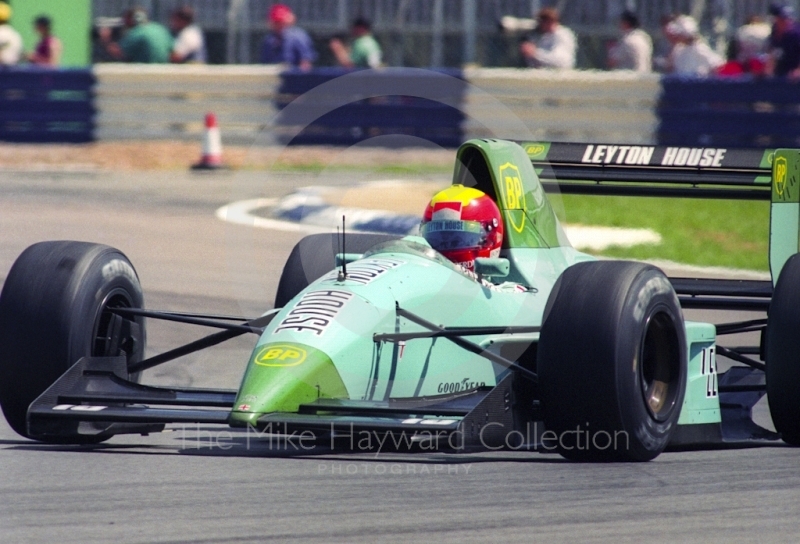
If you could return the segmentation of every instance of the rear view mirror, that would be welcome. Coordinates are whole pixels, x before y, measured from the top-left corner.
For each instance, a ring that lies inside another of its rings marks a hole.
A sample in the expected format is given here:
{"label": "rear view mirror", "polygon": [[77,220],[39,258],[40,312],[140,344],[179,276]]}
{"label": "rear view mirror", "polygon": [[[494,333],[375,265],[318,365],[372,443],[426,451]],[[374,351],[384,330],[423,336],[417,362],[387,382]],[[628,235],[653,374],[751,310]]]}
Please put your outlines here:
{"label": "rear view mirror", "polygon": [[346,254],[337,253],[335,257],[335,262],[337,267],[342,266],[342,264],[348,264],[355,261],[359,260],[363,257],[363,253],[344,253]]}
{"label": "rear view mirror", "polygon": [[475,262],[475,272],[480,275],[491,277],[508,277],[510,270],[510,263],[508,259],[504,258],[477,258]]}

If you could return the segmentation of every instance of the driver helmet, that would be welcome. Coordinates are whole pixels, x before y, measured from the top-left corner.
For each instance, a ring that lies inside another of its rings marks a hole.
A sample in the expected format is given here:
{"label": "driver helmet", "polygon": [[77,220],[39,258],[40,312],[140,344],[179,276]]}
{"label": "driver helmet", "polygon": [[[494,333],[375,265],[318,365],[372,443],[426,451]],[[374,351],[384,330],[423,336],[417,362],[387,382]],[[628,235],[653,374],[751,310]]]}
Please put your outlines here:
{"label": "driver helmet", "polygon": [[479,190],[456,184],[434,195],[426,208],[420,229],[422,235],[432,247],[450,260],[469,270],[474,270],[475,259],[479,257],[498,257],[502,245],[504,229],[501,213],[496,203],[487,195]]}

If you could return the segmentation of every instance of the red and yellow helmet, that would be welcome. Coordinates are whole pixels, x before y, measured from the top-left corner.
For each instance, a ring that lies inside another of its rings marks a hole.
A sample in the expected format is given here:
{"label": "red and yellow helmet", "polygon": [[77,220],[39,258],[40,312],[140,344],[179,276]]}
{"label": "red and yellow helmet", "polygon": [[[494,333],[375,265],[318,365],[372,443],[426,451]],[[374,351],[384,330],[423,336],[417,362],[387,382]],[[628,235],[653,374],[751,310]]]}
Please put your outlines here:
{"label": "red and yellow helmet", "polygon": [[495,202],[482,191],[456,184],[436,194],[426,207],[420,230],[422,235],[432,247],[452,261],[472,271],[476,257],[499,257],[504,231],[501,213]]}

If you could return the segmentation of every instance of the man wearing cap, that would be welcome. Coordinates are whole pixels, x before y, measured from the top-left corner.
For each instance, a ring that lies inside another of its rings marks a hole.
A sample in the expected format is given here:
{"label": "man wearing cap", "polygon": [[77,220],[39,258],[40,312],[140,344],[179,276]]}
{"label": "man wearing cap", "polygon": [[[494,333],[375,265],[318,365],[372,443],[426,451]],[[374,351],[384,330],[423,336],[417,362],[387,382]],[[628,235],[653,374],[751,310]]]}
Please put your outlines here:
{"label": "man wearing cap", "polygon": [[705,77],[711,74],[725,63],[725,59],[714,51],[710,47],[700,35],[697,22],[692,16],[680,15],[667,25],[667,30],[676,37],[677,42],[670,55],[671,72],[677,75],[700,77]]}
{"label": "man wearing cap", "polygon": [[22,39],[20,35],[9,23],[12,13],[10,6],[4,2],[0,2],[0,65],[13,65],[18,63],[22,54],[23,46]]}
{"label": "man wearing cap", "polygon": [[768,9],[774,20],[770,41],[770,56],[767,63],[766,72],[771,75],[796,79],[800,78],[800,26],[795,22],[793,8],[782,5],[772,4]]}
{"label": "man wearing cap", "polygon": [[541,34],[536,41],[526,40],[520,44],[520,53],[528,66],[536,68],[555,68],[570,69],[575,67],[576,45],[576,39],[574,33],[566,27],[560,24],[559,13],[555,8],[544,8],[537,14],[537,29]]}
{"label": "man wearing cap", "polygon": [[317,56],[310,38],[306,32],[295,25],[296,20],[295,16],[289,7],[283,4],[275,4],[269,10],[267,19],[270,31],[263,40],[260,59],[262,63],[270,64],[285,63],[294,68],[298,68],[302,70],[310,70]]}
{"label": "man wearing cap", "polygon": [[609,49],[608,61],[611,69],[630,70],[641,73],[649,73],[652,68],[652,60],[653,45],[650,36],[640,28],[640,23],[636,14],[626,9],[620,17],[620,27],[622,35],[619,41]]}
{"label": "man wearing cap", "polygon": [[123,22],[126,29],[125,35],[117,42],[111,42],[110,28],[100,29],[100,39],[105,45],[107,51],[111,57],[133,63],[169,63],[173,43],[173,39],[167,28],[158,23],[149,21],[146,12],[140,8],[134,8],[126,11],[123,16]]}

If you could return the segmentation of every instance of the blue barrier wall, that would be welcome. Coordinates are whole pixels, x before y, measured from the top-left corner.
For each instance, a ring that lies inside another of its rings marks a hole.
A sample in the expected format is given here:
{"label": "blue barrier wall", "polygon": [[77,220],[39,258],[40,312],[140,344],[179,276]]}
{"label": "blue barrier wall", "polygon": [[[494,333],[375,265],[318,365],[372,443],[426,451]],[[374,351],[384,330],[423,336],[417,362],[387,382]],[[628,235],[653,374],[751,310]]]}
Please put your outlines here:
{"label": "blue barrier wall", "polygon": [[398,134],[417,137],[445,147],[456,147],[465,140],[462,126],[464,119],[464,100],[468,86],[460,70],[391,69],[354,71],[336,68],[320,68],[308,72],[290,71],[282,73],[275,104],[281,112],[277,119],[278,126],[294,128],[286,144],[317,144],[350,145],[378,136]]}
{"label": "blue barrier wall", "polygon": [[[279,73],[271,67],[137,66],[114,63],[89,70],[50,70],[27,67],[0,69],[0,140],[22,142],[86,142],[96,138],[201,138],[203,126],[196,122],[207,111],[216,111],[227,141],[241,131],[243,141],[249,142],[265,126],[297,144],[351,145],[384,134],[404,134],[453,148],[469,137],[530,138],[515,131],[522,125],[537,139],[560,141],[659,143],[664,145],[750,147],[800,146],[800,84],[779,80],[658,78],[654,76],[633,77],[619,72],[566,72],[555,75],[540,71],[489,69],[461,71],[435,71],[408,69],[351,71],[331,68]],[[496,122],[489,131],[480,124],[488,119]],[[273,121],[274,106],[281,112]]]}
{"label": "blue barrier wall", "polygon": [[662,80],[662,92],[657,109],[659,121],[657,139],[659,144],[690,146],[771,147],[800,147],[800,83],[779,79],[688,79],[667,77]]}
{"label": "blue barrier wall", "polygon": [[95,84],[95,78],[90,69],[47,69],[36,67],[14,67],[0,69],[0,140],[15,142],[88,142],[94,139],[94,119],[93,88]]}

